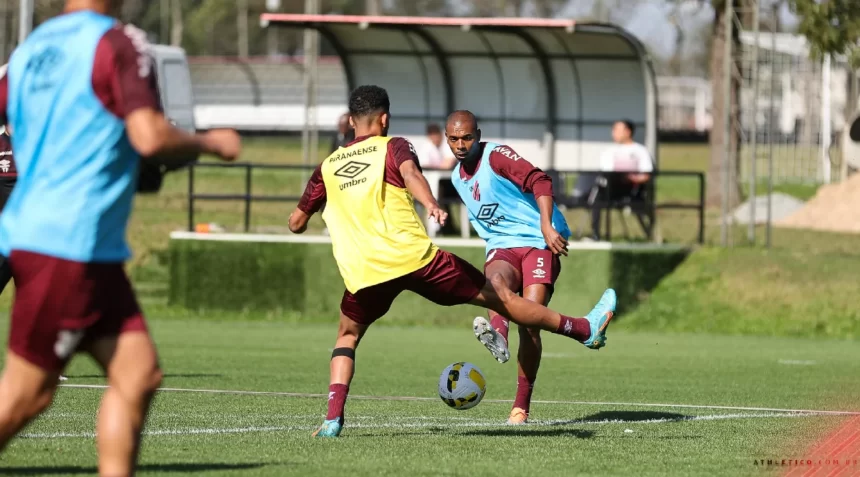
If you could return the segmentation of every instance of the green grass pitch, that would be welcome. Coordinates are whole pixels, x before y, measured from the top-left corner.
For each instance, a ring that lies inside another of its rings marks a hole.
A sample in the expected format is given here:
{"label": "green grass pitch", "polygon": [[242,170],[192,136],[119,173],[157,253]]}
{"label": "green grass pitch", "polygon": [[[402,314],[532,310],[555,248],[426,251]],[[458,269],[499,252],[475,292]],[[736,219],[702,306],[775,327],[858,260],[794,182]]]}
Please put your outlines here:
{"label": "green grass pitch", "polygon": [[[358,352],[357,374],[346,409],[347,426],[340,440],[320,440],[309,437],[325,413],[329,358],[336,325],[294,325],[260,322],[150,321],[167,377],[151,411],[141,456],[141,475],[246,475],[250,476],[317,475],[477,476],[484,475],[780,475],[786,468],[756,465],[762,460],[814,458],[805,452],[851,417],[810,411],[860,411],[856,398],[860,392],[860,349],[852,342],[785,338],[722,337],[706,335],[629,333],[622,320],[610,327],[608,347],[595,352],[564,338],[545,336],[545,355],[535,391],[531,425],[503,426],[515,391],[516,363],[497,364],[472,335],[469,316],[465,316],[459,329],[378,327],[370,330]],[[88,358],[78,356],[67,371],[70,378],[60,390],[52,408],[0,454],[0,475],[86,475],[95,472],[94,421],[104,379]],[[435,389],[439,373],[449,363],[463,360],[473,362],[484,372],[489,386],[484,402],[468,412],[451,410],[437,398]]]}

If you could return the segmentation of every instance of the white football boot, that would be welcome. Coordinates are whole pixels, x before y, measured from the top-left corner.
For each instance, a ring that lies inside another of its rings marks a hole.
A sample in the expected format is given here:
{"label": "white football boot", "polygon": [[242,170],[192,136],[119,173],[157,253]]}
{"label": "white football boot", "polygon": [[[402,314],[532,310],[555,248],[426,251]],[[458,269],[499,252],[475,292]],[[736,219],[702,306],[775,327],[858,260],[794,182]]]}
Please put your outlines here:
{"label": "white football boot", "polygon": [[479,316],[473,320],[473,327],[476,338],[487,348],[498,362],[503,363],[508,362],[510,355],[508,348],[508,344],[504,337],[492,327],[486,318]]}

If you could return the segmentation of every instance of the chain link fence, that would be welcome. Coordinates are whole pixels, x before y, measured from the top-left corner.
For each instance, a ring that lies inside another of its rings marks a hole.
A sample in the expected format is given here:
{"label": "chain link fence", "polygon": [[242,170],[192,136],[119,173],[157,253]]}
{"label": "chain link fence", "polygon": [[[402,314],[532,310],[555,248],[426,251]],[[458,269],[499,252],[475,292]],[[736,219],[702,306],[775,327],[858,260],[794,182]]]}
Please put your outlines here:
{"label": "chain link fence", "polygon": [[[820,184],[838,180],[838,168],[831,167],[838,157],[831,158],[831,147],[837,134],[844,128],[849,106],[847,65],[842,58],[812,59],[806,40],[801,36],[777,31],[778,23],[777,12],[770,10],[770,2],[761,1],[760,10],[755,12],[755,1],[752,8],[735,12],[736,28],[740,28],[740,49],[733,51],[741,70],[732,72],[740,82],[740,124],[734,125],[741,137],[740,160],[740,179],[751,186],[770,175],[774,184]],[[756,17],[760,27],[757,31],[752,23]]]}

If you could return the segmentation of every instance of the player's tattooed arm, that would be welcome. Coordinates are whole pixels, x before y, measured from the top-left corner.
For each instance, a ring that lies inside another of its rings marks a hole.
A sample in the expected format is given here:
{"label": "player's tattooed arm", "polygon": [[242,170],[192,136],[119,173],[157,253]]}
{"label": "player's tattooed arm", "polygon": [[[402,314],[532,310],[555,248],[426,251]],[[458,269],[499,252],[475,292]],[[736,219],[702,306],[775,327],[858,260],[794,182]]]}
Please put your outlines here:
{"label": "player's tattooed arm", "polygon": [[416,200],[418,200],[427,211],[429,219],[431,218],[441,225],[445,224],[448,214],[441,208],[433,195],[428,182],[420,170],[416,162],[412,161],[404,161],[399,168],[406,187]]}
{"label": "player's tattooed arm", "polygon": [[418,157],[414,147],[407,139],[396,137],[389,141],[386,171],[386,181],[400,187],[405,187],[412,195],[427,211],[428,217],[444,226],[448,214],[442,210],[432,193],[429,185],[421,170]]}

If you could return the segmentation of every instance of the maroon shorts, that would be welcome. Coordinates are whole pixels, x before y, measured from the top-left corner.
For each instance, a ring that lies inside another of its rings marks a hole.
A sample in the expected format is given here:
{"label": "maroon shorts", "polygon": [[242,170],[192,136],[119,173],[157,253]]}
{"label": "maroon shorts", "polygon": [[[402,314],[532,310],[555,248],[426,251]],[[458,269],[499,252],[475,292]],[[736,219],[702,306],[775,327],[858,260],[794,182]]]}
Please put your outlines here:
{"label": "maroon shorts", "polygon": [[130,283],[121,263],[87,263],[75,262],[23,251],[13,251],[9,259],[16,288],[10,326],[9,349],[22,358],[48,371],[60,372],[77,349],[86,347],[88,343],[100,338],[116,336],[128,331],[146,331],[146,325]]}
{"label": "maroon shorts", "polygon": [[355,294],[345,291],[342,299],[341,310],[343,314],[357,323],[370,325],[388,311],[394,300],[401,292],[409,290],[437,304],[444,306],[454,306],[468,303],[478,295],[486,283],[486,278],[480,271],[468,262],[451,253],[440,250],[429,264],[414,272],[396,279],[359,290]]}
{"label": "maroon shorts", "polygon": [[520,285],[519,289],[513,291],[520,293],[525,289],[532,285],[540,284],[549,286],[551,291],[561,271],[561,265],[559,257],[547,249],[540,249],[529,247],[519,247],[507,249],[494,249],[488,255],[484,267],[485,272],[491,263],[501,260],[512,265],[518,274],[517,281]]}

